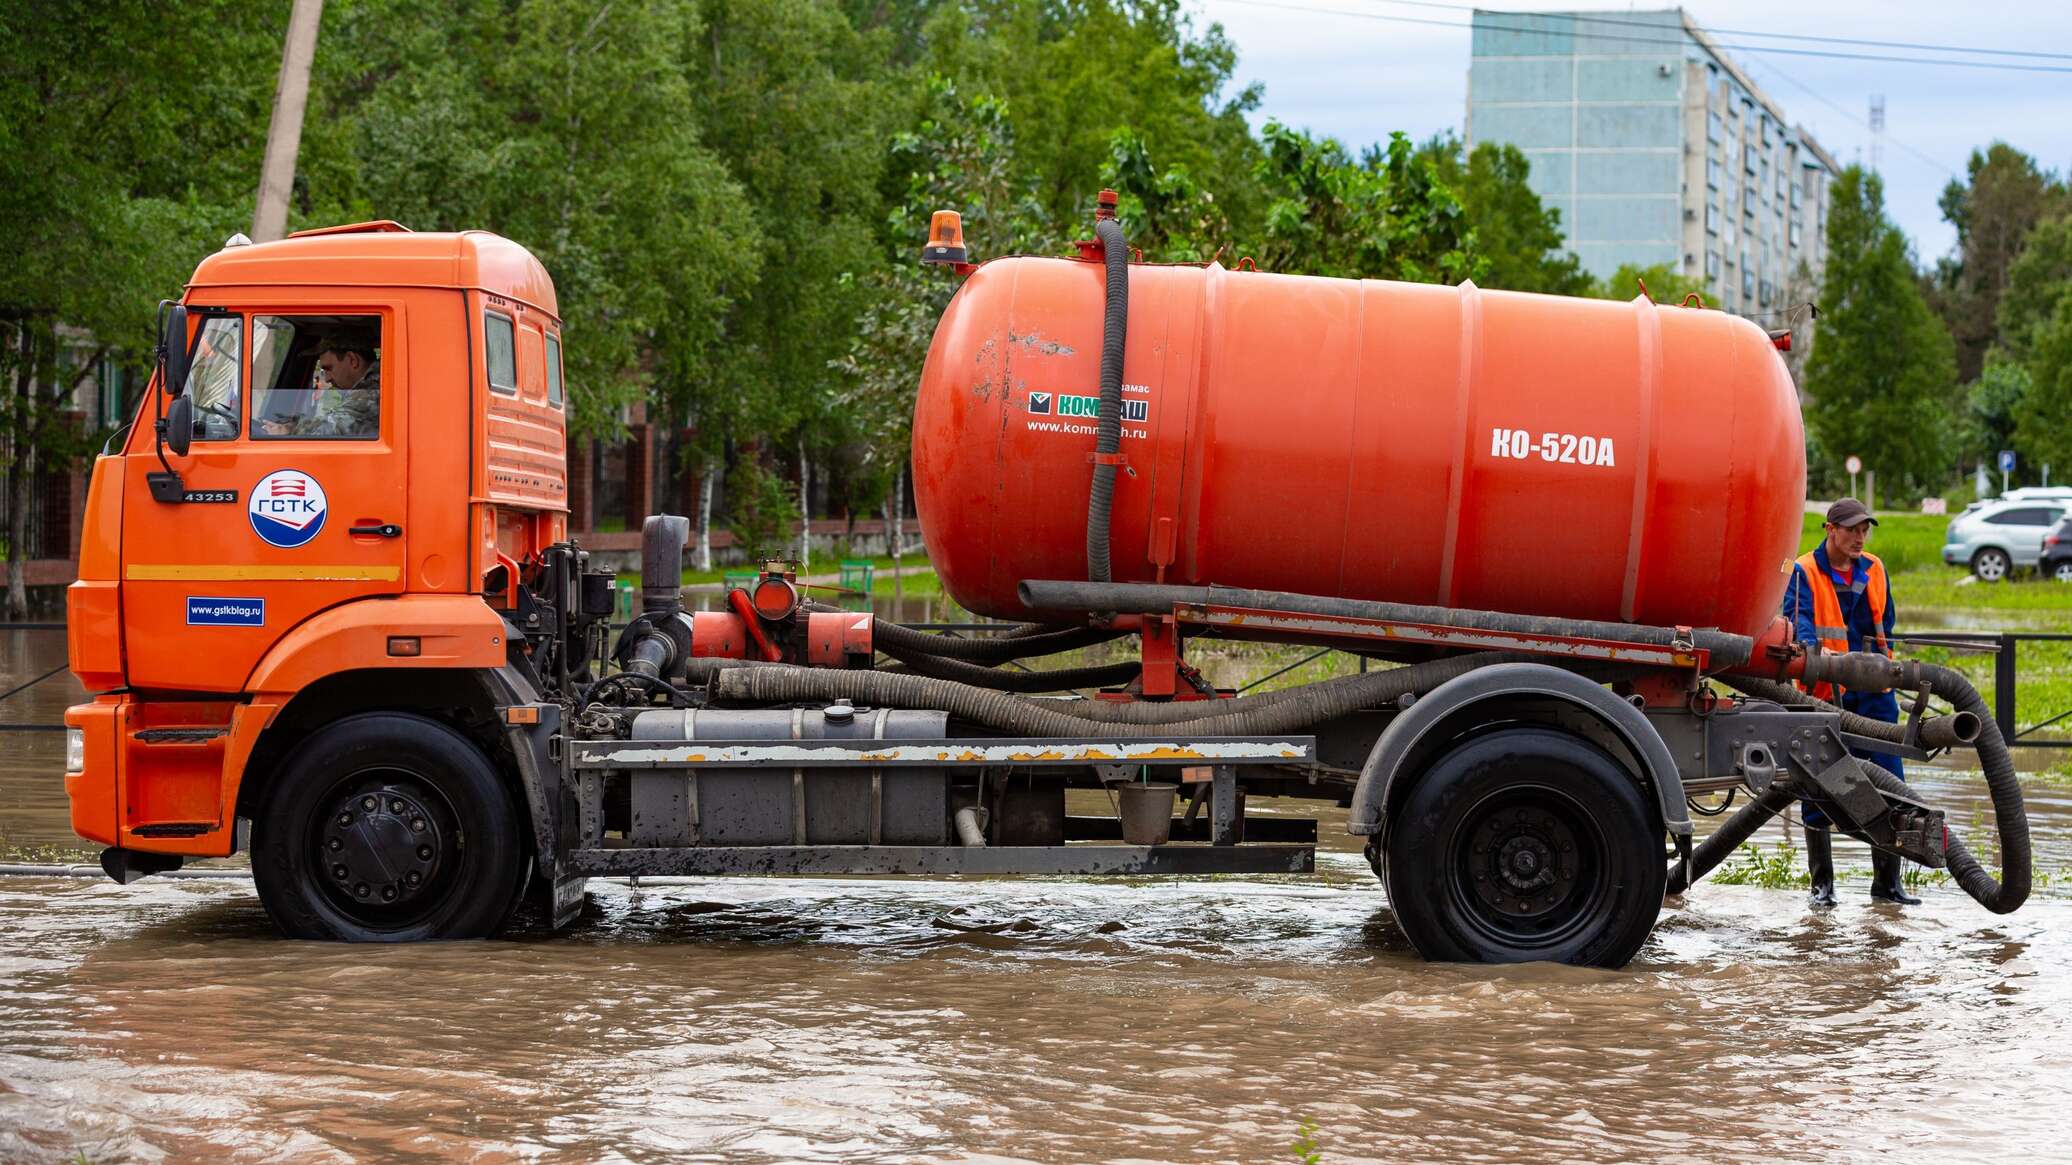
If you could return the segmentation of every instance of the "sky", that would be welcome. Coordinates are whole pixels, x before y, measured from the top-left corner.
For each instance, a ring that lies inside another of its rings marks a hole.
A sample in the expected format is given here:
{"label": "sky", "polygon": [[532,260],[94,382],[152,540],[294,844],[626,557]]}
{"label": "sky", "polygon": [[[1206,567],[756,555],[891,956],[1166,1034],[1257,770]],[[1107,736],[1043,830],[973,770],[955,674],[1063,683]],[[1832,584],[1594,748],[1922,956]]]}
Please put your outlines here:
{"label": "sky", "polygon": [[[2068,71],[2028,72],[1728,50],[1792,121],[1807,127],[1841,164],[1872,161],[1868,108],[1873,93],[1886,97],[1886,131],[1880,156],[1889,210],[1925,265],[1953,250],[1956,236],[1936,205],[1945,184],[1963,174],[1970,152],[1997,139],[2007,141],[2062,175],[2072,166],[2072,4],[2041,2],[1887,0],[1883,3],[1762,0],[1691,0],[1681,6],[1720,43],[1909,58],[1940,55],[1919,50],[1728,35],[1729,30],[2064,54],[2063,58],[1966,55],[1967,60]],[[1262,83],[1265,95],[1255,120],[1275,119],[1358,147],[1401,130],[1420,140],[1447,129],[1459,134],[1465,116],[1471,4],[1437,0],[1190,0],[1201,19],[1222,24],[1239,52],[1235,84]],[[1649,11],[1670,4],[1516,0],[1485,6],[1498,11]]]}

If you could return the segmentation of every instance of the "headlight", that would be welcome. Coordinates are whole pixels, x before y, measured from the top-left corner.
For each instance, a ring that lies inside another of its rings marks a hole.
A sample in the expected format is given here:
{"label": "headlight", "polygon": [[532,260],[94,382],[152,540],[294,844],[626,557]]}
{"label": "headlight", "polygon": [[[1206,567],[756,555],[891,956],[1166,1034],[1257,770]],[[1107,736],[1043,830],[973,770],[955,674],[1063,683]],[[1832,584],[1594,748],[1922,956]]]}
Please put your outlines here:
{"label": "headlight", "polygon": [[66,738],[66,772],[71,773],[79,773],[84,771],[85,759],[85,749],[83,729],[76,727],[68,727]]}

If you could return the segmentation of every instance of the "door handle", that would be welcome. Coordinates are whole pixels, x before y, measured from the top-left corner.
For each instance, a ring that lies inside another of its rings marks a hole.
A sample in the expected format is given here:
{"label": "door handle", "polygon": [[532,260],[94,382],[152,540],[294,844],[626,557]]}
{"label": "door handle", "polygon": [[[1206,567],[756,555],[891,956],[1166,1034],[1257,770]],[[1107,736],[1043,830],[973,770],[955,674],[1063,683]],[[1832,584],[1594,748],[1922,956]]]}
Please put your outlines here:
{"label": "door handle", "polygon": [[370,525],[361,525],[350,527],[348,533],[353,536],[376,536],[393,539],[401,536],[403,532],[401,525],[391,523]]}

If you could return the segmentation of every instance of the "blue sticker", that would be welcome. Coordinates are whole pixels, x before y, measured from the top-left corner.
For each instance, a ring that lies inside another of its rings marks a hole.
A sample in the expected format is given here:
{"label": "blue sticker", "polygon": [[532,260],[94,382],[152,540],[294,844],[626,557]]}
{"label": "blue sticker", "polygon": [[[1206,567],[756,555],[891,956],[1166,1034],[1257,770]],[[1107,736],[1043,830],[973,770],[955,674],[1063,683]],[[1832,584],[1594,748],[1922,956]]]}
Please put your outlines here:
{"label": "blue sticker", "polygon": [[255,533],[267,543],[280,548],[297,548],[311,541],[323,527],[328,509],[327,497],[321,485],[311,476],[298,470],[282,469],[266,475],[254,487],[248,503],[248,516]]}
{"label": "blue sticker", "polygon": [[262,627],[265,620],[265,602],[264,598],[189,596],[186,601],[186,624],[195,626]]}

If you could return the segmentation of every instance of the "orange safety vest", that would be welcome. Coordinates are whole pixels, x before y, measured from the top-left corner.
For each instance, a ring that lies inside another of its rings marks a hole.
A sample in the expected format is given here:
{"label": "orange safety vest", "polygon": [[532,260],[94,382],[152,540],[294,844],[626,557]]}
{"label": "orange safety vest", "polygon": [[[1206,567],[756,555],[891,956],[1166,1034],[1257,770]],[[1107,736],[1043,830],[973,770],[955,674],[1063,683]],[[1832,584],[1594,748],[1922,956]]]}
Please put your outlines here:
{"label": "orange safety vest", "polygon": [[[1849,651],[1848,634],[1834,580],[1820,565],[1811,551],[1797,558],[1797,564],[1807,577],[1813,598],[1815,632],[1821,648],[1838,653]],[[1858,557],[1866,564],[1866,596],[1870,605],[1875,646],[1879,654],[1891,654],[1883,629],[1889,594],[1885,570],[1880,559],[1866,552]],[[1800,687],[1819,699],[1838,703],[1835,685],[1824,682],[1809,688],[1801,682]]]}

